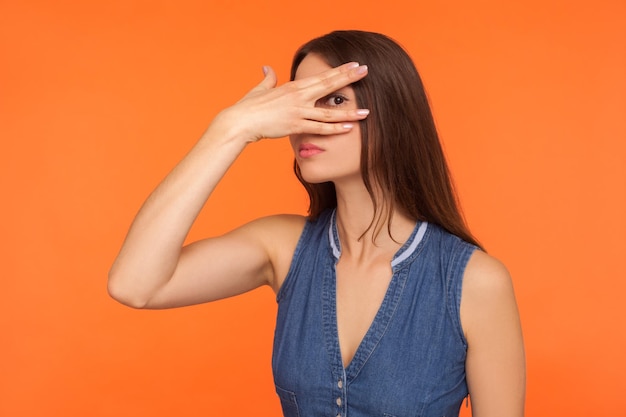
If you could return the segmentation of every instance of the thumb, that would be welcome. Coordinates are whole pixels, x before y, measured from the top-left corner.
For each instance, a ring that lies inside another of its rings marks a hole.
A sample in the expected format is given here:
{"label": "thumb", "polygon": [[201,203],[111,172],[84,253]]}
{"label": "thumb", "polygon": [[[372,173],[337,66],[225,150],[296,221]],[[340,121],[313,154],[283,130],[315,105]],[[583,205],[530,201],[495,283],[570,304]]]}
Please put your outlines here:
{"label": "thumb", "polygon": [[276,74],[271,66],[263,66],[262,68],[265,76],[263,80],[259,83],[255,89],[263,89],[265,90],[274,88],[277,84],[277,78]]}

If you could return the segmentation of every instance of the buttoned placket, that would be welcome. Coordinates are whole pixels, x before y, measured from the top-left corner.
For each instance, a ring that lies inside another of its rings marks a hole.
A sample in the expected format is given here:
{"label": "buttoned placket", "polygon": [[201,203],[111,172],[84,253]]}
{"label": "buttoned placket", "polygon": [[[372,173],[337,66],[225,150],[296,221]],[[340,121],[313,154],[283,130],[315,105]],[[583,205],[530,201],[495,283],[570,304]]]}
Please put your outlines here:
{"label": "buttoned placket", "polygon": [[[394,310],[392,306],[396,304],[404,286],[401,282],[405,281],[407,277],[407,271],[397,276],[402,264],[415,255],[415,250],[425,234],[427,226],[426,222],[418,223],[411,237],[391,262],[393,276],[382,304],[368,331],[361,342],[353,359],[346,370],[342,360],[339,346],[336,316],[336,266],[341,256],[341,247],[336,226],[336,212],[333,212],[328,230],[328,236],[333,264],[330,275],[325,276],[324,298],[327,315],[325,328],[329,335],[328,340],[332,340],[329,350],[334,363],[335,377],[341,369],[341,377],[337,378],[334,391],[334,405],[337,411],[334,417],[347,417],[348,402],[347,395],[347,383],[349,374],[351,382],[357,375],[359,370],[364,364],[369,355],[363,354],[364,350],[372,351],[376,345],[375,341],[380,340],[383,334],[382,330],[390,320]],[[385,313],[380,317],[378,317],[381,312]]]}
{"label": "buttoned placket", "polygon": [[338,379],[335,392],[337,392],[337,396],[335,400],[335,404],[337,409],[336,417],[346,417],[347,413],[347,406],[346,395],[347,391],[346,386],[346,375],[344,369],[341,379]]}

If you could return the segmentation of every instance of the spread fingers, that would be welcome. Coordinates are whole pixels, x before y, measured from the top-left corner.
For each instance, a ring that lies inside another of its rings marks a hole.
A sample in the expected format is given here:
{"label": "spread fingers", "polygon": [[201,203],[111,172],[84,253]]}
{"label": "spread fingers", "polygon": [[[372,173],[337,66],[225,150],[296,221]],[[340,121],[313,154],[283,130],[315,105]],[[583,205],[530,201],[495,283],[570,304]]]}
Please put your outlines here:
{"label": "spread fingers", "polygon": [[358,65],[358,63],[348,63],[313,76],[301,79],[294,82],[295,86],[305,92],[307,97],[316,100],[353,83],[363,78],[367,75],[368,69],[367,65]]}

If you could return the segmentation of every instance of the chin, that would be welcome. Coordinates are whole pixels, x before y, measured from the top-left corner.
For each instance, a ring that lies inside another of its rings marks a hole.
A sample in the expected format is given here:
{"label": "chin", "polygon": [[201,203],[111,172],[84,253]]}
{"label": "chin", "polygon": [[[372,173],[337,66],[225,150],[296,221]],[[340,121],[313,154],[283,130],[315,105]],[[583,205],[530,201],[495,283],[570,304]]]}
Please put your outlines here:
{"label": "chin", "polygon": [[336,173],[332,174],[328,172],[321,173],[317,172],[316,173],[308,172],[301,171],[301,178],[306,182],[310,184],[319,184],[333,182],[336,186],[338,183],[343,185],[354,184],[354,183],[363,184],[363,181],[360,173],[354,174]]}
{"label": "chin", "polygon": [[357,181],[362,182],[362,179],[360,169],[356,163],[350,164],[346,164],[345,161],[335,161],[324,163],[311,163],[314,161],[303,161],[303,163],[298,162],[301,178],[306,182],[312,184],[319,184],[329,182],[346,182]]}
{"label": "chin", "polygon": [[301,171],[301,178],[306,182],[310,184],[319,184],[323,183],[330,182],[333,180],[327,176],[329,175],[312,174],[310,173],[305,173]]}

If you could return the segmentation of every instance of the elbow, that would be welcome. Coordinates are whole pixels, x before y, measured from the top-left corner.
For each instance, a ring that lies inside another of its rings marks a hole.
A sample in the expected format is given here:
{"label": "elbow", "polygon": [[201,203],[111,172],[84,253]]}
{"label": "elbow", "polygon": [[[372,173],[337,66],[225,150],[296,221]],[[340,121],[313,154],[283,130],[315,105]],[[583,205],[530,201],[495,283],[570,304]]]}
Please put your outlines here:
{"label": "elbow", "polygon": [[129,286],[123,284],[124,280],[116,274],[110,272],[108,277],[107,288],[109,296],[118,302],[126,306],[136,309],[142,309],[147,308],[148,300],[140,296],[137,291],[133,291]]}

